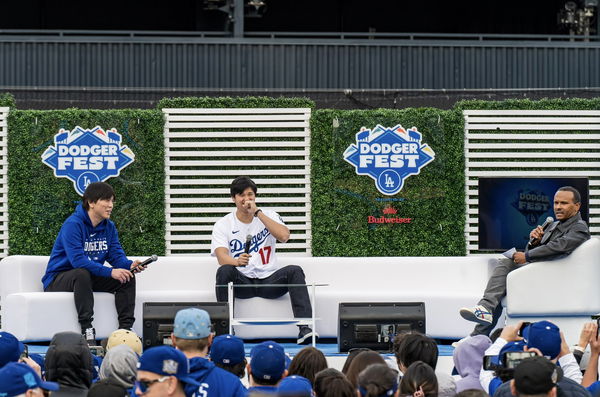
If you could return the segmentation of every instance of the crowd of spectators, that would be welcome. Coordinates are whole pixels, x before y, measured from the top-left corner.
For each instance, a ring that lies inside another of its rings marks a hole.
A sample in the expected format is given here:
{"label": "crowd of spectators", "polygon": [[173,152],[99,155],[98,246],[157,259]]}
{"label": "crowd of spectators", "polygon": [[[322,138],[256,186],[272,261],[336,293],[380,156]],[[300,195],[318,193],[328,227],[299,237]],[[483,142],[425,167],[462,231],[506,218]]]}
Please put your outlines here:
{"label": "crowd of spectators", "polygon": [[261,342],[253,347],[247,361],[243,340],[233,335],[213,336],[209,314],[201,309],[191,308],[178,311],[171,336],[172,346],[158,346],[143,350],[140,338],[131,330],[116,330],[105,342],[106,353],[102,359],[93,355],[84,336],[73,332],[58,332],[53,338],[44,357],[28,353],[26,346],[8,332],[0,332],[0,397],[25,396],[143,396],[217,397],[271,396],[294,397],[348,397],[411,396],[415,397],[548,396],[600,396],[600,383],[598,379],[598,362],[600,354],[597,323],[586,323],[575,346],[571,349],[558,327],[547,321],[528,324],[508,325],[488,337],[477,335],[460,340],[453,353],[454,374],[445,373],[436,369],[439,352],[435,340],[418,333],[406,333],[395,336],[393,343],[393,358],[368,349],[354,349],[349,352],[342,371],[329,367],[325,354],[313,347],[305,347],[291,359],[282,346],[274,341]]}

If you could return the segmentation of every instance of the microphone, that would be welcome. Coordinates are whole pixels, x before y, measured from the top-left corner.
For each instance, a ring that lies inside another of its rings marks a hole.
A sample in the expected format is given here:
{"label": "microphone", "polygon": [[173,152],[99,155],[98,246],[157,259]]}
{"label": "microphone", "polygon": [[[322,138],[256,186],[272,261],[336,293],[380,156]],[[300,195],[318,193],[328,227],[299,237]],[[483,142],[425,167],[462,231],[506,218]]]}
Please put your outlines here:
{"label": "microphone", "polygon": [[141,271],[138,269],[146,266],[149,264],[158,260],[158,256],[156,255],[152,255],[152,256],[148,258],[140,263],[130,271],[134,272],[132,273],[137,273]]}
{"label": "microphone", "polygon": [[251,242],[251,240],[253,236],[250,234],[249,233],[246,237],[244,253],[249,254]]}
{"label": "microphone", "polygon": [[[554,219],[551,217],[547,217],[543,224],[541,226],[543,230],[545,230],[547,226],[554,222]],[[530,238],[529,243],[530,244],[532,244],[535,240],[534,238]]]}

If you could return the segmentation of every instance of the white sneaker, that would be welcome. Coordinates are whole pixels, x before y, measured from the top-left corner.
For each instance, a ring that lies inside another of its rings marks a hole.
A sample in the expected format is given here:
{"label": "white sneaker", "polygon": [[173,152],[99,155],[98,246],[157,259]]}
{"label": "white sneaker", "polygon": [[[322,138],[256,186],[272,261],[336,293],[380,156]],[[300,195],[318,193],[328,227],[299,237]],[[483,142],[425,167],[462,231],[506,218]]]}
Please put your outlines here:
{"label": "white sneaker", "polygon": [[484,306],[479,305],[472,308],[460,308],[460,315],[466,320],[486,325],[491,324],[493,320],[493,316],[491,312],[487,310]]}

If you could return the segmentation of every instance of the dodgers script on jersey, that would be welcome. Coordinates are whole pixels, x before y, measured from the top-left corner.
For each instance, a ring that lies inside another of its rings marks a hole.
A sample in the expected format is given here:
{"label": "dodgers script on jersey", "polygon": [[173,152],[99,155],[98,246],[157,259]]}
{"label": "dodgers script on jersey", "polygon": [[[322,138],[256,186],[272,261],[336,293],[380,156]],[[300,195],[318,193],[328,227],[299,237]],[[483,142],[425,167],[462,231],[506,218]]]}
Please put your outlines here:
{"label": "dodgers script on jersey", "polygon": [[[243,223],[237,217],[235,211],[225,216],[215,223],[212,234],[211,249],[211,255],[216,257],[215,250],[220,247],[228,248],[230,257],[236,258],[244,253],[244,248],[247,235],[252,235],[249,253],[251,257],[247,266],[237,268],[241,273],[248,277],[262,279],[268,277],[278,269],[276,253],[276,239],[256,216],[250,224]],[[274,211],[264,209],[263,213],[267,216],[280,224],[285,225],[279,214]]]}

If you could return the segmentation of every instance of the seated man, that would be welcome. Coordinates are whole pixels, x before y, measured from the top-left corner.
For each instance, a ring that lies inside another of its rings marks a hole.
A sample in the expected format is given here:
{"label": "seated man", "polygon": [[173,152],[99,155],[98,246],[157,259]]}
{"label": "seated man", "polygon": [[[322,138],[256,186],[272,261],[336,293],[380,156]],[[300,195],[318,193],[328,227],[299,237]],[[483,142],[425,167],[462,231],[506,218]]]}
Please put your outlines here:
{"label": "seated man", "polygon": [[506,295],[506,277],[508,273],[522,265],[530,262],[545,261],[561,258],[569,254],[590,237],[588,226],[582,219],[579,211],[581,204],[581,195],[574,187],[566,186],[558,189],[554,197],[554,210],[557,221],[551,224],[545,231],[539,226],[531,231],[529,244],[525,247],[525,252],[515,252],[512,259],[505,258],[499,259],[482,297],[477,306],[473,308],[461,308],[460,315],[467,320],[478,322],[470,336],[481,334],[488,335],[495,326],[502,311],[501,299]]}
{"label": "seated man", "polygon": [[[63,223],[52,250],[42,283],[46,292],[74,292],[74,299],[81,331],[91,345],[95,345],[95,330],[92,326],[94,300],[93,291],[115,293],[115,302],[120,329],[131,329],[134,322],[134,312],[136,291],[135,280],[131,270],[141,262],[129,260],[122,249],[114,223],[109,219],[114,205],[115,193],[111,186],[103,182],[96,182],[88,185],[83,196],[83,203],[78,205],[74,213]],[[105,262],[109,263],[112,267],[103,266]]]}
{"label": "seated man", "polygon": [[[237,209],[216,222],[212,232],[211,255],[217,257],[219,267],[216,277],[216,295],[219,302],[227,302],[227,288],[223,286],[229,283],[254,285],[269,284],[305,284],[305,276],[303,271],[298,265],[279,267],[275,250],[276,241],[286,242],[290,236],[290,232],[279,215],[275,211],[258,209],[256,202],[257,186],[250,178],[241,176],[233,180],[229,191]],[[291,300],[293,313],[296,318],[309,318],[312,314],[311,304],[306,287],[280,287],[234,288],[235,297],[245,299],[258,296],[269,299],[277,298],[289,292]],[[308,326],[300,326],[298,344],[309,343],[313,331]],[[245,251],[245,242],[250,237],[248,254]]]}

